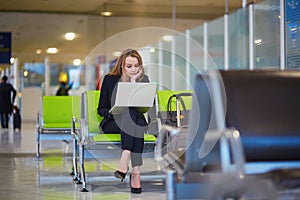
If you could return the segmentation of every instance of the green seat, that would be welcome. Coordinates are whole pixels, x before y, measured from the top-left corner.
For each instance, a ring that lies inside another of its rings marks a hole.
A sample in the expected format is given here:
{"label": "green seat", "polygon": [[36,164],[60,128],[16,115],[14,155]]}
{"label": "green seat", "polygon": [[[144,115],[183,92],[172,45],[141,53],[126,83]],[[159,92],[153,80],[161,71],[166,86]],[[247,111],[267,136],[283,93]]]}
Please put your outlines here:
{"label": "green seat", "polygon": [[[71,139],[72,122],[72,118],[75,117],[79,119],[80,115],[80,96],[43,96],[41,101],[41,111],[38,115],[37,122],[37,135],[36,139],[37,151],[37,157],[40,157],[40,142],[43,138],[43,140],[52,140]],[[80,124],[76,123],[74,127],[78,129]]]}
{"label": "green seat", "polygon": [[[94,136],[94,141],[97,142],[120,142],[121,138],[120,134],[99,134]],[[147,142],[154,142],[156,141],[156,137],[154,135],[148,134],[144,134],[144,141]]]}

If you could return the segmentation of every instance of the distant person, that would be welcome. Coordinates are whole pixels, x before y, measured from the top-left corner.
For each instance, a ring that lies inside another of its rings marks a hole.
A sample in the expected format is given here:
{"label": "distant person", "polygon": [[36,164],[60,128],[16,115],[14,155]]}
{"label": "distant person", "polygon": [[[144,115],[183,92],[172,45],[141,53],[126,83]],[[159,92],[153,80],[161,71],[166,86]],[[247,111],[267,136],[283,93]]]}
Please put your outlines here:
{"label": "distant person", "polygon": [[2,129],[6,130],[8,129],[9,119],[9,115],[12,113],[14,101],[16,97],[16,91],[10,83],[7,83],[8,77],[4,75],[1,80],[0,87],[0,113],[1,123]]}
{"label": "distant person", "polygon": [[59,78],[59,82],[60,84],[59,88],[56,93],[56,96],[68,96],[69,94],[69,90],[72,88],[73,82],[72,83],[68,85],[67,82],[68,78],[66,73],[61,73]]}

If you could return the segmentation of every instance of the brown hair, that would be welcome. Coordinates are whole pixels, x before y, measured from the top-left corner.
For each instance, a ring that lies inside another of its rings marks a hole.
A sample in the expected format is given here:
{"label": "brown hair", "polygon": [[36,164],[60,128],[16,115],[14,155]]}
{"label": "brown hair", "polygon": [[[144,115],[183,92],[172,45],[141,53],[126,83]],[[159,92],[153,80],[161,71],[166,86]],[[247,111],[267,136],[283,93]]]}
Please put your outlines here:
{"label": "brown hair", "polygon": [[143,78],[144,74],[144,69],[141,56],[140,55],[136,50],[132,49],[127,49],[125,50],[124,50],[118,59],[116,64],[114,68],[113,68],[109,74],[111,75],[122,76],[122,71],[125,66],[125,61],[128,56],[134,57],[137,58],[137,59],[142,71],[142,75],[140,76],[139,81]]}

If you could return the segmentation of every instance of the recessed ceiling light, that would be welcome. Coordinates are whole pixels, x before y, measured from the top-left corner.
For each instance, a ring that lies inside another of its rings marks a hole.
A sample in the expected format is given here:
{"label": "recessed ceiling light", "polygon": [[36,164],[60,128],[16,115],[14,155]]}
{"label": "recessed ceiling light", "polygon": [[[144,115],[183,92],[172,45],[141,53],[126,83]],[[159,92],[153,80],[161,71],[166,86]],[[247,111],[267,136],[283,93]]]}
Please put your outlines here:
{"label": "recessed ceiling light", "polygon": [[151,47],[149,50],[150,53],[154,53],[156,51],[155,48]]}
{"label": "recessed ceiling light", "polygon": [[73,65],[78,66],[81,64],[81,60],[79,59],[74,59],[73,61]]}
{"label": "recessed ceiling light", "polygon": [[36,54],[38,54],[38,55],[42,53],[42,49],[36,49]]}
{"label": "recessed ceiling light", "polygon": [[51,47],[47,49],[47,53],[50,54],[56,54],[58,51],[58,49],[54,47]]}
{"label": "recessed ceiling light", "polygon": [[65,39],[71,41],[75,39],[76,35],[74,32],[69,32],[65,34]]}
{"label": "recessed ceiling light", "polygon": [[14,64],[15,60],[15,58],[13,57],[10,58],[10,63],[13,64]]}
{"label": "recessed ceiling light", "polygon": [[111,16],[112,14],[112,12],[108,11],[102,11],[101,14],[103,16]]}
{"label": "recessed ceiling light", "polygon": [[172,35],[165,35],[164,37],[163,35],[163,40],[167,42],[173,41],[172,40]]}

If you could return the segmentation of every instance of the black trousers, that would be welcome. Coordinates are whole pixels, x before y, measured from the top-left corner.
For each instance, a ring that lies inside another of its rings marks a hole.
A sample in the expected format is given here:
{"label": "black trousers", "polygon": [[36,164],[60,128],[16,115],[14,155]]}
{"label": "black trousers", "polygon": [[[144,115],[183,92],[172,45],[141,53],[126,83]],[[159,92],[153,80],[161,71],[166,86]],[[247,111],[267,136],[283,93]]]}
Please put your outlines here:
{"label": "black trousers", "polygon": [[144,145],[144,134],[147,129],[147,123],[143,113],[138,110],[138,109],[129,107],[123,110],[123,112],[119,115],[115,115],[114,120],[109,120],[111,121],[106,122],[102,129],[104,133],[121,132],[121,144],[122,150],[129,150],[131,153],[131,161],[132,167],[139,166],[143,165],[142,156]]}
{"label": "black trousers", "polygon": [[0,113],[1,123],[2,128],[8,128],[9,117],[9,113]]}

